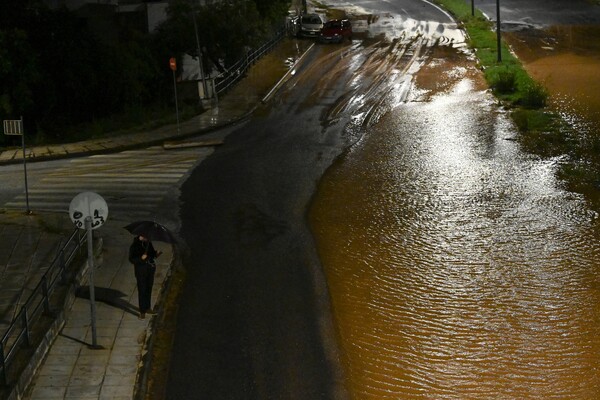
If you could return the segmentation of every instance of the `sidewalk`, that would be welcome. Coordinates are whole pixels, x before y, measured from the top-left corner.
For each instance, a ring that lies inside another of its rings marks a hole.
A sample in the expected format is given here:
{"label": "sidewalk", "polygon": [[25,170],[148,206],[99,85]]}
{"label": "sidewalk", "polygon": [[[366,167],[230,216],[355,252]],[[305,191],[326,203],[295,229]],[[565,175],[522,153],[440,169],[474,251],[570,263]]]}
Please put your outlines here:
{"label": "sidewalk", "polygon": [[[55,339],[23,398],[32,400],[73,399],[133,399],[138,371],[143,366],[146,341],[151,333],[152,324],[149,314],[144,320],[138,319],[136,282],[131,265],[128,260],[128,249],[132,236],[122,228],[126,222],[110,220],[102,227],[102,261],[94,269],[94,278],[96,313],[96,344],[94,348],[91,320],[88,273],[86,273],[79,292],[70,305],[64,325],[55,335]],[[155,247],[165,252],[158,260],[152,299],[156,303],[170,270],[173,253],[172,246],[156,242]]]}
{"label": "sidewalk", "polygon": [[[16,385],[8,399],[134,399],[136,389],[142,385],[141,374],[148,341],[152,333],[152,316],[148,315],[142,320],[138,319],[136,283],[132,268],[126,257],[132,236],[122,227],[130,221],[109,220],[98,232],[102,239],[101,262],[94,268],[94,280],[97,314],[96,318],[97,348],[92,349],[91,313],[86,272],[79,295],[72,299],[56,332],[48,332],[49,338],[37,348],[43,360],[33,359],[21,377],[21,385]],[[285,81],[289,69],[284,61],[293,59],[297,62],[302,58],[297,45],[292,45],[290,39],[285,39],[249,69],[246,77],[220,99],[218,105],[188,121],[151,131],[55,146],[38,146],[27,149],[27,162],[105,152],[112,152],[175,141],[218,129],[246,118]],[[0,204],[0,240],[2,251],[0,262],[3,293],[22,293],[27,285],[36,285],[35,277],[40,275],[61,238],[60,234],[48,229],[45,221],[54,221],[58,217],[49,213],[32,216],[16,211],[3,211]],[[154,246],[165,253],[158,260],[153,296],[154,307],[160,312],[160,296],[174,262],[174,248],[158,241]],[[0,165],[23,162],[21,149],[0,152]],[[3,322],[10,322],[15,297],[3,296]],[[20,278],[7,280],[7,270],[17,270]],[[309,49],[310,42],[304,44]]]}

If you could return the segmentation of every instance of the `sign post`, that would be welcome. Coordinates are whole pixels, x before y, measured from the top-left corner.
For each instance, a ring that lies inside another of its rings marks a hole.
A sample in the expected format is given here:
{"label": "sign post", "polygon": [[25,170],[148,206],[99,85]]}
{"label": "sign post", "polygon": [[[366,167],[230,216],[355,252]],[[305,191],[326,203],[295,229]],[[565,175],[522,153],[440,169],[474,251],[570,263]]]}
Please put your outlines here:
{"label": "sign post", "polygon": [[177,69],[176,60],[174,57],[170,57],[169,64],[170,68],[173,72],[174,91],[175,97],[176,114],[177,122],[177,129],[178,133],[180,132],[179,121],[178,104],[178,100],[176,82],[176,75],[175,73]]}
{"label": "sign post", "polygon": [[27,175],[26,156],[25,137],[23,129],[23,121],[22,117],[18,120],[4,120],[4,135],[22,136],[21,137],[23,156],[24,178],[26,198],[26,213],[31,214],[29,203],[28,188]]}
{"label": "sign post", "polygon": [[203,82],[199,85],[202,89],[202,94],[200,97],[200,101],[206,98],[207,92],[207,87],[204,74],[202,58],[202,51],[199,40],[198,29],[196,19],[196,12],[192,11],[193,22],[194,26],[196,42],[198,55],[198,60],[200,76],[200,80]]}
{"label": "sign post", "polygon": [[85,228],[87,235],[87,242],[88,258],[91,315],[92,337],[92,344],[91,348],[96,349],[103,348],[97,344],[96,325],[96,310],[95,297],[94,274],[93,239],[92,230],[101,226],[105,223],[108,216],[108,207],[104,199],[96,193],[92,192],[82,192],[73,198],[69,207],[69,214],[71,219],[78,229]]}
{"label": "sign post", "polygon": [[502,62],[501,45],[501,28],[500,7],[500,0],[496,0],[497,24],[496,31],[497,29],[497,59],[498,63]]}

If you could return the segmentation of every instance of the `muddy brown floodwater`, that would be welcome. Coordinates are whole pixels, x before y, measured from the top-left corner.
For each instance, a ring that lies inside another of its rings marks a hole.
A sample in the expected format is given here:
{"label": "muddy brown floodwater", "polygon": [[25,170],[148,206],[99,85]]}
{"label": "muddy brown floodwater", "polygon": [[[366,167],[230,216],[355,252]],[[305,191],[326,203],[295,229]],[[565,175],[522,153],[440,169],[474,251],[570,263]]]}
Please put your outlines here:
{"label": "muddy brown floodwater", "polygon": [[309,215],[327,278],[348,387],[352,398],[361,400],[404,399],[600,399],[600,220],[579,195],[563,190],[555,177],[557,161],[540,159],[521,151],[511,119],[499,109],[469,57],[454,50],[437,48],[419,70],[407,100],[384,114],[350,150],[324,176]]}
{"label": "muddy brown floodwater", "polygon": [[554,26],[543,30],[527,30],[505,34],[506,38],[523,63],[528,72],[548,89],[550,94],[549,106],[559,113],[569,122],[584,134],[600,135],[600,66],[600,26]]}

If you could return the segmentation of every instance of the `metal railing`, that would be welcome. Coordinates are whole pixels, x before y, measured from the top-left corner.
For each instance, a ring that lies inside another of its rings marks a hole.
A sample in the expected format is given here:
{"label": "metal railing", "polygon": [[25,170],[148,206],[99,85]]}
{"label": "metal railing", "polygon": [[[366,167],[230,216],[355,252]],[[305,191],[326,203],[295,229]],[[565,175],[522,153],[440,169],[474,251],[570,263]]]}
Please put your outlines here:
{"label": "metal railing", "polygon": [[230,67],[229,67],[227,71],[219,75],[215,79],[215,89],[218,95],[226,91],[241,79],[243,78],[246,72],[254,63],[257,60],[274,47],[286,34],[286,30],[281,30],[269,41],[259,48],[248,53],[241,59]]}
{"label": "metal railing", "polygon": [[80,230],[76,229],[70,236],[66,243],[62,246],[39,282],[13,319],[0,342],[0,384],[8,386],[7,372],[22,346],[27,347],[31,345],[31,334],[32,328],[42,315],[51,315],[50,298],[59,284],[66,284],[68,280],[68,269],[77,252],[86,241],[86,235],[79,234]]}

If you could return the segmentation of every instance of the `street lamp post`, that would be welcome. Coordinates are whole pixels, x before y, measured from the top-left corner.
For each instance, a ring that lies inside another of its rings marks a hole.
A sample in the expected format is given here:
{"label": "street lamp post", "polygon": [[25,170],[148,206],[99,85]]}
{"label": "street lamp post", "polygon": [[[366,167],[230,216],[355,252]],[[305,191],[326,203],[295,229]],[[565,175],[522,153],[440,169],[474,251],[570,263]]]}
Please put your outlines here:
{"label": "street lamp post", "polygon": [[501,32],[500,11],[500,0],[496,0],[497,23],[497,55],[498,53],[497,59],[499,63],[502,61],[501,50]]}
{"label": "street lamp post", "polygon": [[192,9],[193,22],[194,26],[195,36],[197,48],[200,77],[201,82],[202,80],[203,94],[205,98],[207,95],[207,88],[204,75],[203,65],[202,58],[202,54],[199,39],[198,30],[195,11],[196,10]]}
{"label": "street lamp post", "polygon": [[471,11],[473,17],[475,14],[474,0],[471,0]]}

